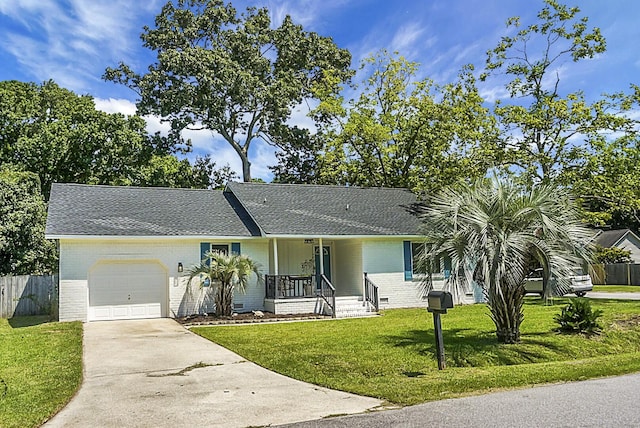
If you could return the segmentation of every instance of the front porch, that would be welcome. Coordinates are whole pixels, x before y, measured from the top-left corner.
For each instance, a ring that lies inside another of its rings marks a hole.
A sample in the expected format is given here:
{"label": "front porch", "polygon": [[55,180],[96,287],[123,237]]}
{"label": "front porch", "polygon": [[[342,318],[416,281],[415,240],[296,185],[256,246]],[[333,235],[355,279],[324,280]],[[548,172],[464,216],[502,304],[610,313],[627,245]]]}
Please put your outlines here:
{"label": "front porch", "polygon": [[363,294],[338,296],[334,287],[325,275],[310,276],[294,275],[265,275],[265,310],[277,314],[291,314],[314,313],[326,315],[330,315],[334,318],[359,317],[377,314],[379,307],[377,286],[370,281],[365,273],[363,277]]}
{"label": "front porch", "polygon": [[377,313],[378,309],[377,287],[363,275],[362,244],[361,239],[347,238],[326,239],[320,238],[271,238],[269,242],[269,274],[265,276],[265,297],[264,304],[265,310],[278,314],[313,313],[329,315],[333,317],[364,316]]}

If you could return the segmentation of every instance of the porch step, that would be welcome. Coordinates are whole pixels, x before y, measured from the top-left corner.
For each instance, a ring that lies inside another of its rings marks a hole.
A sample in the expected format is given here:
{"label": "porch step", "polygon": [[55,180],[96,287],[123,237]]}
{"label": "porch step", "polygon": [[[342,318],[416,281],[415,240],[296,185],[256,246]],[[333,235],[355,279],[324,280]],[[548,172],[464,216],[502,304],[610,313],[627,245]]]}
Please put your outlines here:
{"label": "porch step", "polygon": [[341,304],[338,302],[336,302],[337,309],[336,312],[336,318],[364,317],[377,315],[375,312],[368,310],[367,306],[363,306],[362,303],[356,304]]}

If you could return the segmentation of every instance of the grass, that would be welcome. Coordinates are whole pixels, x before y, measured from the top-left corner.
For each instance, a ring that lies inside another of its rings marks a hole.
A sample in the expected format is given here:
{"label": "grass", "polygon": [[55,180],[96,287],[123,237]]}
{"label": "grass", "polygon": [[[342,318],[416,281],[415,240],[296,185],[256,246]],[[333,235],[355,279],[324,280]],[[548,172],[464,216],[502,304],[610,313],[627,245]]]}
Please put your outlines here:
{"label": "grass", "polygon": [[497,344],[492,323],[485,305],[472,305],[455,308],[442,317],[447,366],[445,371],[437,371],[432,316],[423,309],[387,310],[382,317],[296,323],[192,328],[195,332],[267,368],[294,378],[331,388],[379,398],[395,404],[408,405],[428,401],[550,382],[570,381],[640,371],[640,306],[640,302],[606,300],[592,301],[592,306],[603,310],[603,333],[596,337],[556,334],[553,317],[568,300],[558,298],[551,307],[536,299],[526,299],[522,343],[515,345]]}
{"label": "grass", "polygon": [[47,322],[47,316],[13,318],[9,320],[0,319],[0,426],[5,428],[14,427],[37,427],[62,408],[74,395],[80,384],[82,376],[82,326],[80,322],[68,323]]}
{"label": "grass", "polygon": [[640,292],[640,286],[626,285],[595,285],[593,288],[594,293],[595,292]]}

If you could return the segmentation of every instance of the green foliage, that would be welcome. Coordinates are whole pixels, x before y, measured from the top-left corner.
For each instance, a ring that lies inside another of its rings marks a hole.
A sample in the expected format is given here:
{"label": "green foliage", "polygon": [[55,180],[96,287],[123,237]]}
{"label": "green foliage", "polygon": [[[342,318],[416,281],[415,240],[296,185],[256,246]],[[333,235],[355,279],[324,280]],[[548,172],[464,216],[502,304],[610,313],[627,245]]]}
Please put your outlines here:
{"label": "green foliage", "polygon": [[206,277],[209,281],[214,293],[214,298],[216,315],[221,316],[228,316],[232,315],[233,309],[233,300],[234,290],[237,288],[239,292],[244,293],[250,277],[253,272],[260,282],[262,275],[259,271],[259,265],[247,256],[235,254],[231,255],[222,254],[217,252],[208,252],[200,265],[194,266],[189,270],[189,283],[197,277],[202,281]]}
{"label": "green foliage", "polygon": [[[313,88],[319,85],[327,86],[326,76],[337,76],[340,82],[347,80],[351,74],[348,69],[351,57],[347,51],[338,48],[331,39],[304,30],[286,15],[279,27],[273,29],[268,9],[248,8],[240,17],[230,3],[224,4],[223,0],[178,0],[167,2],[155,21],[155,28],[146,27],[141,35],[144,46],[157,53],[157,61],[149,66],[147,74],[139,74],[124,64],[105,70],[105,79],[126,85],[134,89],[140,96],[138,107],[141,114],[157,114],[170,123],[175,136],[187,128],[207,129],[216,132],[232,146],[242,161],[244,181],[251,181],[249,154],[250,143],[257,137],[273,144],[286,143],[288,134],[299,129],[286,124],[296,106],[314,96]],[[338,90],[335,84],[331,91]]]}
{"label": "green foliage", "polygon": [[565,94],[560,88],[560,74],[558,69],[563,61],[569,59],[575,62],[591,58],[605,51],[606,42],[598,28],[588,29],[588,18],[578,16],[580,10],[576,7],[570,8],[552,0],[545,0],[546,5],[538,14],[538,21],[521,29],[519,17],[511,18],[506,25],[516,31],[514,35],[503,37],[498,46],[488,52],[484,80],[490,73],[502,72],[513,78],[505,87],[514,100],[512,104],[496,102],[495,113],[502,127],[504,161],[525,183],[549,182],[559,178],[565,172],[580,165],[583,158],[590,156],[589,146],[592,140],[598,140],[604,132],[636,133],[634,126],[637,122],[619,113],[628,112],[635,103],[633,95],[617,94],[606,96],[589,105],[582,91]]}
{"label": "green foliage", "polygon": [[186,159],[179,160],[177,157],[171,154],[164,155],[153,155],[147,164],[140,167],[139,174],[131,184],[136,186],[149,187],[202,188],[218,188],[222,187],[227,183],[238,176],[227,165],[221,168],[216,168],[216,165],[209,156],[196,158],[195,162],[192,164]]}
{"label": "green foliage", "polygon": [[631,251],[615,247],[606,248],[599,245],[597,245],[594,250],[594,262],[600,264],[630,263],[632,262],[631,256],[630,258]]}
{"label": "green foliage", "polygon": [[602,327],[598,322],[598,318],[602,317],[602,311],[598,309],[592,309],[590,300],[582,298],[571,299],[569,304],[562,308],[561,313],[555,316],[554,320],[559,326],[558,331],[569,333],[596,334],[600,332]]}
{"label": "green foliage", "polygon": [[[542,268],[545,282],[552,276],[558,279],[550,283],[551,291],[561,295],[569,289],[572,269],[591,257],[585,246],[592,233],[581,225],[574,202],[567,192],[552,185],[540,185],[526,190],[510,181],[494,180],[480,180],[471,185],[463,184],[448,187],[427,200],[420,209],[425,241],[429,244],[421,256],[426,267],[447,256],[451,260],[451,274],[445,285],[457,295],[472,289],[472,282],[483,287],[500,342],[513,343],[520,341],[520,326],[523,320],[524,279],[529,272],[532,259]],[[428,275],[424,285],[429,290],[432,286],[432,279]]]}
{"label": "green foliage", "polygon": [[463,69],[456,82],[442,86],[435,85],[430,79],[418,80],[418,64],[406,60],[402,57],[384,51],[364,60],[361,67],[360,95],[344,104],[342,97],[324,97],[313,115],[324,119],[315,151],[320,153],[316,159],[317,182],[381,187],[405,187],[417,190],[432,190],[461,177],[475,178],[484,175],[495,160],[486,154],[494,152],[487,149],[496,139],[495,123],[484,107],[475,85],[471,67]]}
{"label": "green foliage", "polygon": [[640,228],[640,140],[631,132],[627,132],[626,136],[610,141],[603,137],[591,140],[591,150],[585,154],[580,166],[564,174],[563,181],[572,188],[574,192],[581,200],[583,207],[583,217],[586,222],[596,226],[610,226],[614,228],[629,228],[636,229]]}
{"label": "green foliage", "polygon": [[640,368],[640,327],[637,323],[640,303],[632,301],[597,301],[592,304],[603,311],[603,323],[607,326],[596,341],[582,335],[561,335],[554,331],[553,315],[567,302],[563,299],[556,300],[556,305],[549,306],[527,298],[524,309],[527,321],[520,344],[505,345],[496,341],[491,320],[487,317],[485,305],[456,306],[442,318],[447,369],[443,371],[437,369],[432,318],[424,309],[387,310],[382,317],[314,322],[263,324],[221,327],[193,327],[193,331],[223,346],[264,367],[294,378],[326,387],[379,398],[403,405],[483,393],[506,388],[518,388],[548,382],[552,383],[634,372]]}
{"label": "green foliage", "polygon": [[144,164],[153,149],[146,133],[144,120],[137,116],[125,117],[120,114],[109,114],[96,110],[91,96],[79,96],[49,81],[41,85],[12,81],[0,82],[0,141],[2,162],[14,165],[18,168],[38,174],[43,194],[47,200],[52,182],[64,182],[106,184],[127,184],[132,178],[140,165]]}
{"label": "green foliage", "polygon": [[15,171],[2,166],[0,170],[0,235],[0,275],[42,274],[57,271],[57,263],[56,248],[54,243],[44,239],[44,233],[46,217],[46,205],[41,195],[38,177],[32,173]]}
{"label": "green foliage", "polygon": [[193,165],[186,160],[179,161],[173,154],[177,151],[187,152],[191,144],[178,138],[168,138],[147,134],[145,121],[139,116],[126,117],[121,114],[111,114],[96,110],[93,98],[87,95],[80,96],[49,81],[41,85],[12,81],[0,82],[0,159],[3,163],[38,175],[45,200],[47,200],[52,182],[64,182],[90,184],[174,186],[203,188],[220,185],[220,181],[231,177],[229,169],[216,170],[214,162],[209,158],[198,159]]}
{"label": "green foliage", "polygon": [[49,323],[47,317],[38,317],[19,317],[8,320],[0,318],[0,396],[0,427],[9,428],[38,427],[62,409],[74,395],[79,387],[82,379],[82,322],[64,323]]}

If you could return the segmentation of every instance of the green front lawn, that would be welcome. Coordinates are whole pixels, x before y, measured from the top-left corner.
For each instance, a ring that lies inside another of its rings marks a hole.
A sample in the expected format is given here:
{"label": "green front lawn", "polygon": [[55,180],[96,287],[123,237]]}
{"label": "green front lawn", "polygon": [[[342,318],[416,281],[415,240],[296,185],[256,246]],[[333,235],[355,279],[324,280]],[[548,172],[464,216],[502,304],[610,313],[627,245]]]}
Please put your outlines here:
{"label": "green front lawn", "polygon": [[557,326],[552,319],[565,303],[567,299],[555,299],[555,306],[548,306],[536,299],[527,299],[521,345],[502,345],[496,342],[492,323],[485,305],[458,306],[442,317],[447,365],[447,370],[437,371],[432,316],[425,309],[387,310],[382,317],[309,322],[193,328],[195,332],[265,367],[288,376],[327,387],[380,398],[396,404],[408,405],[427,401],[549,382],[568,381],[640,371],[640,302],[614,301],[592,301],[592,306],[603,310],[604,333],[596,337],[560,335],[552,330]]}
{"label": "green front lawn", "polygon": [[595,285],[593,288],[594,293],[595,292],[640,292],[640,286],[618,285]]}
{"label": "green front lawn", "polygon": [[8,320],[0,318],[0,427],[37,427],[63,407],[71,398],[79,387],[82,376],[82,326],[80,322],[68,323],[47,323],[47,317],[20,317]]}

